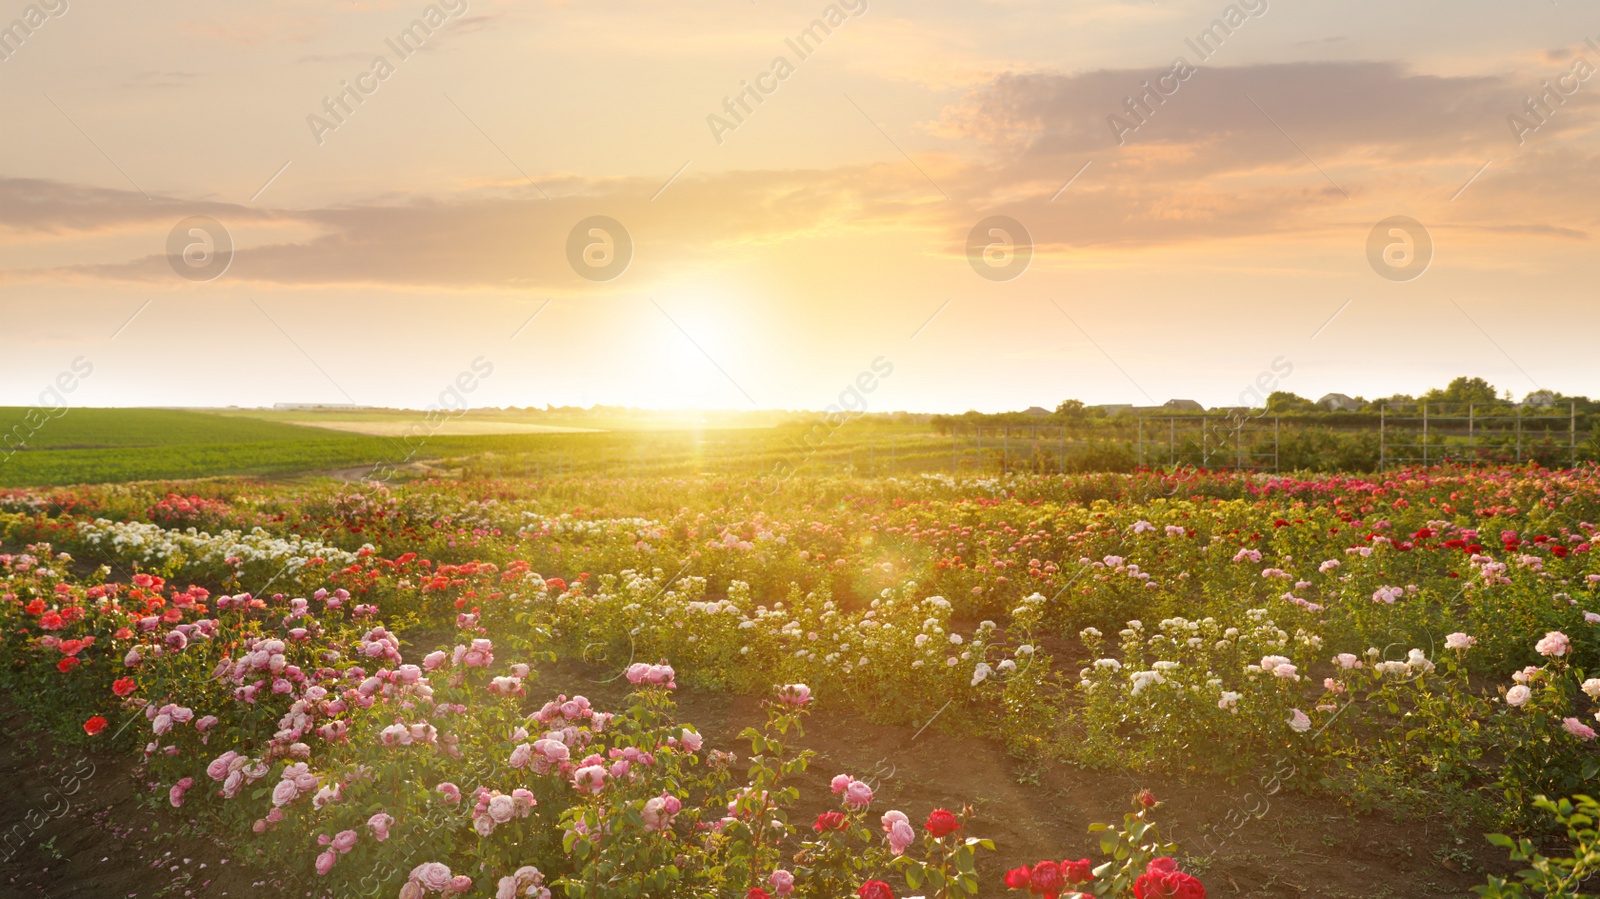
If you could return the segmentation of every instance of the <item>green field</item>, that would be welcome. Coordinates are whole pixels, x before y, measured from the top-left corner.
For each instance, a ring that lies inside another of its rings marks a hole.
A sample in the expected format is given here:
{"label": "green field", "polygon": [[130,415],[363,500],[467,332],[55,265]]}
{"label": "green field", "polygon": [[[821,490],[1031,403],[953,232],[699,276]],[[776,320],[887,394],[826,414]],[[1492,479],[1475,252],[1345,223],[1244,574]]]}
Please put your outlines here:
{"label": "green field", "polygon": [[[0,408],[0,434],[19,434],[20,448],[0,447],[0,487],[40,486],[242,475],[259,476],[344,471],[345,477],[360,476],[359,467],[425,461],[472,477],[533,476],[560,474],[630,475],[678,475],[720,472],[761,475],[779,465],[888,473],[950,466],[950,442],[916,423],[854,422],[835,430],[818,427],[814,418],[801,425],[772,426],[778,415],[710,416],[709,426],[686,427],[684,416],[580,414],[471,413],[462,420],[524,422],[592,428],[607,425],[617,428],[593,433],[429,435],[423,413],[394,410],[370,410],[328,413],[240,410],[78,409],[30,428],[22,408]],[[303,420],[391,422],[416,425],[409,443],[400,436],[368,436],[286,423],[289,416]]]}
{"label": "green field", "polygon": [[89,450],[106,448],[175,445],[209,445],[313,440],[328,437],[326,432],[268,420],[217,415],[209,412],[177,409],[118,409],[78,408],[66,410],[59,418],[51,417],[34,426],[30,426],[27,408],[0,406],[0,435],[22,435],[27,450]]}
{"label": "green field", "polygon": [[[1395,465],[1444,462],[1521,463],[1558,467],[1600,457],[1600,433],[1559,433],[1547,428],[1479,428],[1474,436],[1390,428],[1387,449],[1381,452],[1376,428],[1298,420],[1249,418],[1235,432],[1219,417],[1146,421],[1115,419],[1066,426],[1059,424],[933,427],[926,416],[878,414],[831,422],[820,413],[687,413],[601,408],[592,409],[477,410],[444,419],[444,429],[430,429],[426,413],[406,410],[247,410],[71,409],[65,416],[43,420],[21,408],[0,408],[0,488],[234,476],[334,475],[350,481],[371,476],[367,468],[422,463],[403,476],[433,474],[476,479],[561,476],[648,477],[703,475],[761,478],[820,473],[902,477],[932,472],[993,475],[1009,472],[1129,471],[1139,466],[1249,469],[1260,472],[1317,471],[1371,472]],[[529,433],[534,428],[570,428],[578,431]],[[333,429],[337,425],[366,427],[371,433]],[[520,433],[463,433],[499,428]]]}

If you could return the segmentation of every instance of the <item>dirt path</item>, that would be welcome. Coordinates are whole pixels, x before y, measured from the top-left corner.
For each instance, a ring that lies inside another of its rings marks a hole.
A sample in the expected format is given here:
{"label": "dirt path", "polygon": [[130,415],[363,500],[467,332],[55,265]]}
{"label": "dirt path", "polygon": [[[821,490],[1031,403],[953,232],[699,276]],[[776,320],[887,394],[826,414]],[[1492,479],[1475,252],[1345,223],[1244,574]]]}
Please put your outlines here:
{"label": "dirt path", "polygon": [[[348,483],[366,483],[374,478],[374,471],[382,466],[367,465],[329,470],[321,473],[331,478]],[[443,471],[422,462],[413,462],[393,468],[392,472],[409,478],[424,478],[443,474]]]}
{"label": "dirt path", "polygon": [[[1000,850],[981,858],[986,897],[1007,895],[999,885],[1004,869],[1044,858],[1097,857],[1086,827],[1093,821],[1119,822],[1133,793],[1148,787],[1164,800],[1162,822],[1181,843],[1238,807],[1246,788],[1207,779],[1137,778],[1122,771],[1097,772],[1063,766],[1026,770],[995,740],[871,724],[851,714],[822,711],[810,717],[803,746],[819,753],[805,779],[794,823],[801,828],[833,804],[827,781],[836,773],[848,773],[877,785],[876,809],[900,808],[919,823],[934,806],[975,806],[974,834],[994,838]],[[0,696],[0,726],[11,736],[0,745],[0,896],[98,899],[109,897],[284,895],[270,877],[241,865],[217,839],[195,831],[187,818],[139,783],[136,761],[62,746],[32,731],[7,697]],[[1415,899],[1465,896],[1483,877],[1461,868],[1485,863],[1503,872],[1505,861],[1485,845],[1457,845],[1440,826],[1359,815],[1333,801],[1279,793],[1266,813],[1243,826],[1199,873],[1211,896],[1257,899]],[[736,734],[764,717],[756,700],[719,693],[680,691],[680,718],[701,728],[708,746],[748,753]],[[604,674],[563,667],[547,671],[529,695],[535,705],[558,692],[586,694],[601,707],[615,706],[627,692],[626,681],[596,682]]]}
{"label": "dirt path", "polygon": [[8,736],[0,745],[0,896],[60,899],[133,899],[163,895],[209,897],[243,896],[280,893],[266,877],[238,863],[214,838],[194,832],[185,819],[155,804],[166,800],[141,789],[134,760],[62,745],[28,729],[27,717],[16,711],[9,698],[0,695],[0,726]]}
{"label": "dirt path", "polygon": [[[1005,869],[1044,858],[1100,858],[1087,826],[1095,822],[1120,823],[1134,794],[1147,787],[1163,800],[1161,823],[1181,846],[1236,810],[1249,811],[1256,803],[1241,800],[1250,787],[1209,779],[1182,780],[1056,765],[1027,770],[995,740],[906,727],[874,725],[855,715],[823,711],[809,717],[802,746],[818,752],[802,788],[802,807],[791,822],[805,827],[817,813],[834,807],[828,781],[841,772],[878,784],[873,809],[900,808],[919,824],[934,807],[975,806],[974,834],[994,839],[999,850],[979,858],[985,897],[1016,896],[1000,886]],[[1461,860],[1505,874],[1506,859],[1479,837],[1458,845],[1437,822],[1398,823],[1378,815],[1360,815],[1336,802],[1279,792],[1262,815],[1241,826],[1200,874],[1210,896],[1258,899],[1414,899],[1468,896],[1484,875],[1464,871]],[[765,720],[756,700],[726,694],[679,691],[680,719],[698,726],[708,746],[748,753],[736,734]],[[615,704],[626,691],[626,682],[597,683],[583,672],[570,670],[541,677],[536,694],[582,692],[602,707]]]}

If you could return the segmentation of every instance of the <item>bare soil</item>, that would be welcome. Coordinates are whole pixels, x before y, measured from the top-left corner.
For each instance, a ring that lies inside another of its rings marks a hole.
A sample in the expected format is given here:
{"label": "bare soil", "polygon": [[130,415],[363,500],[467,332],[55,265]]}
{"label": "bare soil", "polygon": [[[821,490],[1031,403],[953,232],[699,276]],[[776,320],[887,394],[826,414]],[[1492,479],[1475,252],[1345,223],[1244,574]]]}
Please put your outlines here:
{"label": "bare soil", "polygon": [[[817,813],[834,806],[828,783],[834,774],[847,773],[876,785],[875,809],[900,808],[918,822],[934,807],[973,806],[972,834],[994,839],[999,850],[981,857],[986,897],[1006,894],[1000,884],[1004,869],[1046,858],[1098,857],[1087,827],[1092,822],[1119,822],[1137,791],[1149,788],[1164,802],[1159,811],[1163,826],[1181,845],[1216,821],[1261,807],[1242,798],[1247,788],[1207,779],[1135,778],[1131,774],[1018,762],[992,737],[870,724],[848,713],[822,709],[811,715],[799,747],[816,751],[793,823],[804,828]],[[242,864],[217,837],[202,833],[139,780],[137,761],[62,745],[38,733],[6,697],[0,696],[0,724],[9,736],[0,747],[0,897],[115,897],[284,895],[273,876]],[[1459,843],[1441,822],[1398,822],[1379,815],[1361,815],[1332,800],[1284,792],[1270,797],[1271,806],[1239,827],[1198,873],[1212,896],[1348,899],[1461,897],[1483,881],[1482,866],[1504,873],[1506,861],[1477,837]],[[677,697],[681,719],[703,731],[707,746],[745,752],[737,733],[765,719],[757,699],[683,689]],[[584,693],[602,707],[615,707],[629,687],[606,673],[561,666],[543,673],[529,697],[540,702],[558,692]]]}

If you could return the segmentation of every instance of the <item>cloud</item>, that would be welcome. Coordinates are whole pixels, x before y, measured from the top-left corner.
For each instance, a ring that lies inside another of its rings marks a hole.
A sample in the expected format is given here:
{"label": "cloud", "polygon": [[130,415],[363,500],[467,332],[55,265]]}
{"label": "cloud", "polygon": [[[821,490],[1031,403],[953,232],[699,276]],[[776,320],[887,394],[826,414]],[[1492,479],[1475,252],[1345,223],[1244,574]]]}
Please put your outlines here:
{"label": "cloud", "polygon": [[[644,277],[668,274],[681,267],[711,265],[753,247],[776,244],[823,229],[916,223],[915,205],[930,192],[918,174],[893,165],[826,172],[745,172],[701,179],[682,177],[656,201],[650,199],[660,184],[644,179],[541,179],[555,199],[543,199],[528,185],[482,194],[322,208],[261,210],[234,204],[145,197],[126,191],[25,179],[0,179],[0,227],[18,233],[75,239],[106,231],[145,231],[157,247],[177,220],[197,213],[215,218],[235,233],[236,253],[228,278],[289,285],[372,284],[396,287],[506,288],[510,287],[579,288],[585,285],[571,270],[564,253],[568,234],[577,222],[595,213],[615,217],[629,229],[636,247],[633,271]],[[118,281],[157,282],[173,277],[163,255],[89,262],[49,269],[9,270],[9,279],[70,277]],[[247,246],[238,235],[256,226],[270,226],[269,235],[295,233],[296,239]]]}
{"label": "cloud", "polygon": [[[1187,80],[1164,82],[1176,89],[1157,101],[1145,86],[1156,85],[1168,70],[1128,69],[1076,73],[1009,73],[996,77],[944,112],[941,122],[944,133],[1034,155],[1056,156],[1118,149],[1117,134],[1109,120],[1113,115],[1137,129],[1124,135],[1126,144],[1215,143],[1229,148],[1229,155],[1212,157],[1227,166],[1256,147],[1270,155],[1297,154],[1279,133],[1279,126],[1304,145],[1340,148],[1377,147],[1396,153],[1505,141],[1504,116],[1515,108],[1519,86],[1504,76],[1445,77],[1410,73],[1398,64],[1385,62],[1303,62],[1223,68],[1199,67]],[[1128,97],[1152,96],[1128,109]]]}
{"label": "cloud", "polygon": [[168,197],[147,198],[141,193],[40,179],[0,178],[0,227],[19,234],[65,235],[74,232],[90,233],[124,230],[158,222],[175,222],[183,216],[197,214],[255,221],[270,218],[269,214],[234,204],[203,201],[191,202]]}
{"label": "cloud", "polygon": [[333,63],[344,64],[349,63],[366,64],[372,61],[372,52],[347,52],[334,54],[310,54],[297,57],[294,62],[302,64],[322,64]]}
{"label": "cloud", "polygon": [[125,88],[140,89],[174,87],[188,85],[201,76],[197,73],[180,71],[162,71],[150,70],[132,74],[121,80],[121,86]]}
{"label": "cloud", "polygon": [[[580,290],[589,286],[573,273],[564,255],[568,232],[582,218],[601,213],[623,221],[636,243],[631,284],[729,265],[819,237],[913,233],[931,255],[960,256],[972,224],[989,214],[1009,214],[1028,226],[1044,266],[1090,247],[1127,251],[1248,239],[1263,243],[1362,238],[1378,205],[1423,216],[1431,226],[1486,249],[1513,243],[1588,241],[1600,228],[1600,186],[1584,176],[1600,159],[1584,136],[1595,124],[1596,103],[1580,91],[1520,148],[1504,124],[1528,89],[1510,75],[1447,77],[1413,73],[1396,64],[1316,62],[1197,70],[1118,147],[1105,118],[1126,111],[1123,99],[1154,76],[1145,70],[1005,74],[993,78],[940,112],[931,129],[947,140],[948,152],[915,154],[949,199],[942,198],[909,162],[886,152],[880,162],[825,169],[687,173],[654,201],[660,180],[531,173],[552,199],[524,183],[474,183],[452,193],[304,209],[261,209],[31,179],[0,179],[0,229],[93,246],[79,263],[53,269],[7,270],[6,279],[64,277],[120,281],[159,281],[173,276],[163,257],[93,258],[94,232],[141,231],[145,246],[161,246],[168,228],[187,214],[212,215],[235,232],[238,250],[228,278],[284,285],[383,285],[395,288]],[[1449,199],[1490,159],[1459,202]]]}

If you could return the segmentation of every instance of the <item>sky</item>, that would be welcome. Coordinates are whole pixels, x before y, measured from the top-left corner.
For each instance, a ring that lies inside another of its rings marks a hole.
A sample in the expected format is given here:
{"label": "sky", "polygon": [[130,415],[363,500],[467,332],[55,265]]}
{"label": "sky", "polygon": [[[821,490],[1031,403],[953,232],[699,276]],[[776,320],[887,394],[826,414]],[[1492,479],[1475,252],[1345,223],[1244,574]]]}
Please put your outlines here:
{"label": "sky", "polygon": [[424,407],[466,372],[477,372],[474,406],[621,405],[661,408],[824,408],[866,372],[877,372],[870,410],[995,411],[1062,402],[1150,404],[1187,397],[1211,406],[1258,402],[1259,384],[1308,396],[1417,393],[1467,374],[1522,395],[1537,389],[1599,396],[1600,5],[1592,0],[1341,2],[1127,0],[1123,2],[734,0],[492,3],[487,0],[216,4],[1,1],[0,145],[0,404],[31,405],[63,372],[92,367],[68,400],[76,406],[256,406],[288,401]]}

